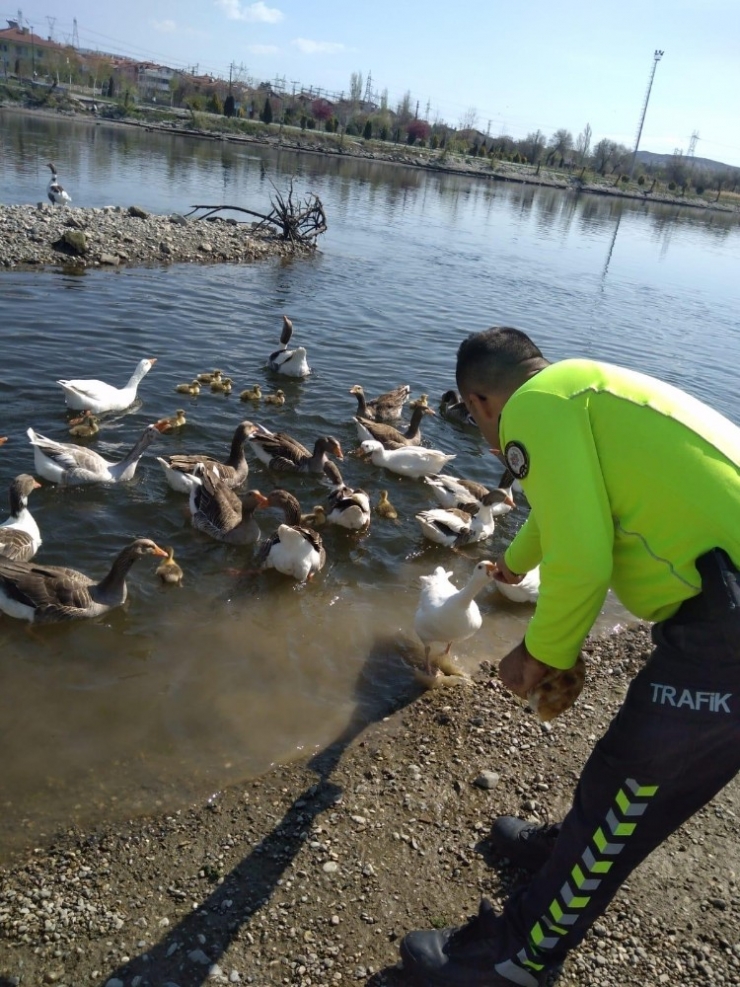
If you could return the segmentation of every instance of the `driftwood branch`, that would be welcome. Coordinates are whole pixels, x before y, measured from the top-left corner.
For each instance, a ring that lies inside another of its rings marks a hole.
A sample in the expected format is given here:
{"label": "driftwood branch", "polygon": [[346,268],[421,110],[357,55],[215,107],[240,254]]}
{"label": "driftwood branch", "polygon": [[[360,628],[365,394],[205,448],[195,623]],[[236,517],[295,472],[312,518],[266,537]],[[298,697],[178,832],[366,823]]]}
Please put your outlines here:
{"label": "driftwood branch", "polygon": [[323,205],[318,196],[311,194],[302,199],[294,198],[293,180],[291,178],[286,198],[273,183],[274,195],[270,200],[271,210],[267,215],[242,207],[227,205],[194,205],[187,216],[200,211],[199,220],[208,219],[223,210],[239,212],[255,217],[260,220],[254,229],[259,230],[269,228],[278,233],[281,239],[294,245],[315,248],[316,238],[327,229],[327,221]]}

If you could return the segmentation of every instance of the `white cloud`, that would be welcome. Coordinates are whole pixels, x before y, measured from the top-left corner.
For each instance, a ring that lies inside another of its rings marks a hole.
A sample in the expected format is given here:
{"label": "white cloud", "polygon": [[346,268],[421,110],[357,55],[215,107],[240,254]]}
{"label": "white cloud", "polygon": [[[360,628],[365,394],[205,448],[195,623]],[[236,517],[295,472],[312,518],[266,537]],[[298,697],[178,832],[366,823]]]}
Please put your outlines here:
{"label": "white cloud", "polygon": [[258,55],[272,55],[279,52],[279,47],[274,45],[256,44],[248,45],[248,51],[253,54]]}
{"label": "white cloud", "polygon": [[158,21],[154,20],[151,22],[154,29],[155,30],[162,33],[174,33],[177,29],[176,21],[169,19]]}
{"label": "white cloud", "polygon": [[279,9],[268,7],[264,0],[259,0],[247,6],[242,6],[239,0],[216,0],[216,4],[226,15],[228,19],[275,24],[283,20],[285,15]]}
{"label": "white cloud", "polygon": [[296,38],[291,43],[300,51],[305,54],[334,54],[345,50],[345,45],[340,43],[315,41],[310,39],[300,38]]}

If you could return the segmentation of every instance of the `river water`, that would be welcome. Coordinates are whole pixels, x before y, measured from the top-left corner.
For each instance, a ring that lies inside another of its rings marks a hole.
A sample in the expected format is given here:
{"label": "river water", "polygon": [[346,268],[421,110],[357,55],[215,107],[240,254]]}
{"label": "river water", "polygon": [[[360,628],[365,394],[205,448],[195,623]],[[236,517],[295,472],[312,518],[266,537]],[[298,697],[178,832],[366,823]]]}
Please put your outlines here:
{"label": "river water", "polygon": [[[59,490],[45,483],[30,502],[45,539],[37,560],[103,575],[121,545],[141,534],[173,547],[186,575],[181,590],[159,587],[149,559],[131,571],[129,604],[102,620],[28,630],[16,620],[0,618],[0,842],[8,849],[43,839],[60,827],[178,805],[334,739],[354,712],[359,675],[381,705],[409,685],[409,675],[397,654],[404,635],[412,635],[419,576],[444,563],[462,583],[476,559],[498,555],[527,515],[524,502],[498,525],[491,543],[457,555],[423,542],[413,514],[431,503],[421,484],[385,474],[347,454],[343,469],[346,481],[376,494],[385,487],[402,518],[396,523],[376,519],[365,538],[336,529],[326,532],[328,566],[311,587],[298,587],[273,573],[254,577],[233,572],[251,567],[251,552],[220,545],[191,530],[185,498],[169,491],[154,456],[179,450],[226,453],[233,429],[244,418],[289,431],[310,446],[319,434],[336,434],[347,453],[356,446],[350,385],[360,382],[371,395],[406,382],[435,402],[454,381],[455,348],[466,333],[501,322],[528,330],[551,360],[580,354],[619,362],[668,379],[740,421],[737,386],[740,237],[736,218],[421,171],[370,162],[169,136],[92,123],[0,113],[0,202],[44,201],[50,159],[76,205],[136,204],[157,212],[185,211],[195,203],[229,203],[264,210],[274,186],[320,195],[330,224],[314,259],[243,266],[190,266],[90,272],[0,272],[0,433],[10,437],[0,453],[0,485],[34,466],[25,428],[65,439],[67,415],[56,378],[92,376],[123,384],[143,355],[159,358],[130,413],[106,419],[94,447],[114,460],[124,454],[147,423],[184,405],[189,423],[177,436],[165,436],[144,456],[134,481],[118,487]],[[498,658],[521,636],[532,610],[483,600],[484,631],[457,648],[459,663],[470,670],[484,657]],[[475,431],[427,417],[424,432],[429,445],[456,453],[455,473],[494,481],[500,470]],[[205,391],[195,400],[174,394],[174,385],[217,365],[243,386],[284,387],[288,403],[273,411]],[[264,359],[276,346],[283,311],[290,315],[315,373],[304,382],[271,379]],[[307,509],[324,498],[326,489],[310,478],[284,479]],[[250,457],[250,484],[264,491],[281,482]],[[630,619],[610,597],[597,627],[607,629]],[[261,523],[267,533],[280,519],[271,513]],[[635,472],[645,471],[635,436]]]}

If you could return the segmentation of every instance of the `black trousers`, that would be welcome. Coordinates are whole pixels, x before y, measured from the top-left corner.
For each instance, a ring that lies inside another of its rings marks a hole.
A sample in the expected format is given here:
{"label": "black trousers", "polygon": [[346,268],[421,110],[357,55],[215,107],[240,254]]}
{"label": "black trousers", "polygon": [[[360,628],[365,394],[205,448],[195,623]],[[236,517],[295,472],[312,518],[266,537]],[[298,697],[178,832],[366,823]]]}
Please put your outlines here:
{"label": "black trousers", "polygon": [[543,970],[557,963],[580,942],[635,867],[656,847],[740,772],[740,574],[723,551],[716,549],[696,561],[702,580],[702,593],[683,604],[675,616],[652,627],[654,652],[631,684],[622,707],[588,759],[575,792],[573,806],[563,822],[551,857],[527,887],[507,901],[501,921],[505,954],[495,970],[524,987],[535,987]]}

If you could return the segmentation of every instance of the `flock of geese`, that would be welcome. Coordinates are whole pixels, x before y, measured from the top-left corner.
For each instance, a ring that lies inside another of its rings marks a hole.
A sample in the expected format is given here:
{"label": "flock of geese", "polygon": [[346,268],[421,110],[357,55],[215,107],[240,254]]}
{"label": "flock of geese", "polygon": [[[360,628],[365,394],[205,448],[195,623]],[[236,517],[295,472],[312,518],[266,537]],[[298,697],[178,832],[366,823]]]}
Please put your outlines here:
{"label": "flock of geese", "polygon": [[[187,495],[192,526],[212,539],[232,545],[256,547],[257,569],[272,568],[300,582],[311,580],[325,565],[326,553],[320,529],[331,524],[352,532],[368,532],[373,513],[385,518],[398,517],[385,488],[374,505],[367,491],[347,485],[337,464],[345,458],[339,440],[331,435],[318,436],[310,450],[290,434],[244,420],[237,425],[224,458],[200,452],[156,457],[171,490]],[[513,508],[513,477],[507,473],[495,489],[443,472],[456,456],[421,445],[424,417],[436,414],[424,393],[410,403],[410,423],[401,427],[402,412],[410,397],[410,387],[403,384],[369,401],[359,384],[348,391],[357,401],[355,420],[360,454],[380,469],[420,481],[438,504],[414,515],[425,538],[454,550],[491,537],[497,518]],[[156,572],[165,583],[179,584],[183,575],[171,549],[164,549],[148,538],[137,538],[119,552],[106,576],[98,581],[72,568],[39,564],[34,558],[42,543],[41,533],[28,507],[30,494],[41,485],[31,474],[20,474],[10,484],[10,516],[0,527],[0,610],[9,616],[39,623],[94,617],[123,604],[127,597],[126,576],[133,563],[146,554],[163,559]],[[540,587],[537,569],[516,587],[499,582],[492,561],[476,564],[466,585],[458,589],[443,566],[421,578],[422,587],[413,625],[424,647],[427,673],[431,675],[449,653],[452,643],[471,636],[482,624],[475,596],[487,585],[493,585],[512,599],[533,603]],[[160,436],[186,424],[185,410],[179,408],[175,415],[148,425],[128,453],[118,461],[109,461],[84,443],[49,438],[28,427],[37,476],[61,487],[124,483],[133,478],[143,453]],[[68,408],[82,414],[68,423],[74,439],[95,437],[99,429],[98,416],[126,410],[136,401],[139,386],[157,360],[142,359],[127,384],[120,389],[100,380],[58,380]],[[297,496],[280,486],[265,495],[256,489],[244,490],[249,472],[246,447],[277,477],[282,473],[319,475],[329,487],[326,501],[304,514]],[[266,363],[274,374],[300,378],[311,374],[305,347],[291,347],[293,324],[284,316],[279,348],[269,355]],[[233,382],[215,369],[174,388],[178,393],[197,394],[202,387],[221,392]],[[471,424],[467,409],[455,391],[447,391],[438,406],[441,414],[452,421]],[[280,404],[286,399],[283,390],[265,396],[258,385],[239,393],[242,400],[256,408],[259,403]],[[262,541],[254,512],[271,509],[281,512],[284,520]],[[445,650],[433,659],[431,650],[439,643]]]}

